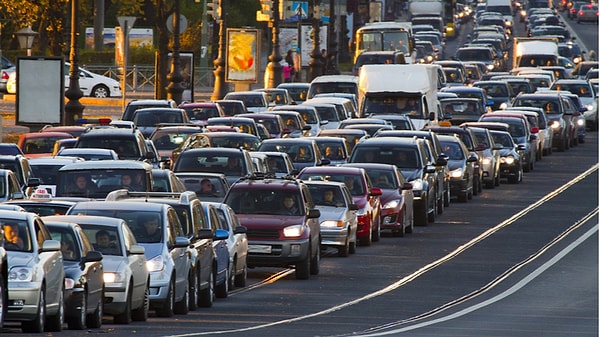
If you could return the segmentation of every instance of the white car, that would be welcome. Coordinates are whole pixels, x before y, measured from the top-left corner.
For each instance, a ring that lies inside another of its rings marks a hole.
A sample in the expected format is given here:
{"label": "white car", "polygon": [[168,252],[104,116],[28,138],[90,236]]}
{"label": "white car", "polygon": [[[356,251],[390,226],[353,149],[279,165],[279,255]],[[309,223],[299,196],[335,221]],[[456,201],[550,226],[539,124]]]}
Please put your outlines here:
{"label": "white car", "polygon": [[[79,86],[84,96],[100,98],[117,97],[122,97],[120,84],[117,80],[101,75],[93,73],[79,67]],[[16,82],[16,70],[10,74],[6,84],[6,91],[10,94],[16,94],[17,89]],[[64,66],[65,90],[69,88],[70,79],[69,78],[70,64],[66,62]]]}

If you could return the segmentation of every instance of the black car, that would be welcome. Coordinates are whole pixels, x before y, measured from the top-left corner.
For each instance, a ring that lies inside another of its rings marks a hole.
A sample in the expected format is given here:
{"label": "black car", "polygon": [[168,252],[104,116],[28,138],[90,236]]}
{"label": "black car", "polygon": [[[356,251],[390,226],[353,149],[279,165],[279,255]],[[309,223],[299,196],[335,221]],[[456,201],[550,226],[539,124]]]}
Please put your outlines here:
{"label": "black car", "polygon": [[511,135],[507,131],[493,130],[489,130],[496,144],[500,144],[504,147],[499,150],[500,154],[500,178],[506,178],[509,183],[519,183],[522,181],[523,173],[523,169],[521,155],[524,150],[524,145],[519,145],[515,144]]}
{"label": "black car", "polygon": [[104,296],[104,287],[102,253],[95,251],[88,238],[78,224],[44,219],[45,224],[49,231],[53,240],[61,241],[61,246],[65,276],[65,291],[64,295],[65,311],[65,319],[70,329],[100,328],[102,324]]}
{"label": "black car", "polygon": [[478,159],[476,155],[469,152],[469,151],[459,137],[450,135],[438,135],[439,139],[445,154],[449,157],[448,161],[448,165],[450,172],[450,177],[451,197],[457,197],[459,201],[466,202],[470,199],[472,199],[473,194],[474,164]]}
{"label": "black car", "polygon": [[77,148],[101,148],[114,150],[118,154],[119,159],[132,160],[152,160],[156,155],[148,147],[145,141],[145,136],[137,128],[103,127],[91,128],[80,135],[74,147]]}

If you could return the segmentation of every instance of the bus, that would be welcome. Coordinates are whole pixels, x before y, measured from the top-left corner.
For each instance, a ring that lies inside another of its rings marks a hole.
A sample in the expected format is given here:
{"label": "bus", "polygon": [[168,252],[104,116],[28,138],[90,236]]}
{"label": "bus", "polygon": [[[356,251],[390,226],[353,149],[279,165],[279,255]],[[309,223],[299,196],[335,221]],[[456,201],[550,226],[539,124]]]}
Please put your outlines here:
{"label": "bus", "polygon": [[356,46],[354,58],[354,62],[363,51],[399,51],[404,53],[405,57],[406,63],[414,63],[414,42],[412,34],[412,24],[408,22],[403,22],[386,21],[369,23],[357,29],[355,36]]}

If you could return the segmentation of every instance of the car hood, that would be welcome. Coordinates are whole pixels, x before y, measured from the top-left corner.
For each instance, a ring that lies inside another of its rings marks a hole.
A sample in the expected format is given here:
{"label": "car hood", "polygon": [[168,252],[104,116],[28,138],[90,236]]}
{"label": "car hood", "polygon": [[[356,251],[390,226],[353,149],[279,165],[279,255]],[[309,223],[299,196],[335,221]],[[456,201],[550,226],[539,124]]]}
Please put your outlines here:
{"label": "car hood", "polygon": [[399,192],[398,189],[382,189],[382,195],[379,197],[382,205],[383,205],[390,201],[400,199],[402,198],[402,196]]}
{"label": "car hood", "polygon": [[28,252],[7,251],[8,259],[8,265],[12,267],[13,266],[27,266],[32,263],[33,263],[33,254]]}
{"label": "car hood", "polygon": [[448,160],[448,165],[447,165],[449,170],[453,170],[457,169],[462,168],[465,166],[465,161],[463,160]]}
{"label": "car hood", "polygon": [[145,248],[145,255],[147,260],[149,260],[161,254],[163,248],[163,243],[137,243],[141,246]]}
{"label": "car hood", "polygon": [[290,225],[300,224],[304,222],[304,216],[289,216],[281,215],[259,214],[237,214],[238,218],[241,224],[249,229],[269,229],[282,228],[286,227]]}
{"label": "car hood", "polygon": [[103,260],[102,260],[104,272],[115,272],[124,268],[124,266],[123,266],[126,262],[126,258],[121,256],[107,255],[103,255]]}
{"label": "car hood", "polygon": [[419,169],[405,169],[401,168],[401,172],[404,176],[406,180],[410,182],[411,181],[413,180],[422,178],[422,171]]}
{"label": "car hood", "polygon": [[339,220],[344,218],[346,213],[347,209],[346,207],[341,207],[331,206],[319,205],[315,207],[320,211],[321,215],[320,216],[320,220],[321,222],[325,220]]}
{"label": "car hood", "polygon": [[368,203],[368,197],[363,195],[359,196],[352,196],[353,202],[361,209],[366,207]]}

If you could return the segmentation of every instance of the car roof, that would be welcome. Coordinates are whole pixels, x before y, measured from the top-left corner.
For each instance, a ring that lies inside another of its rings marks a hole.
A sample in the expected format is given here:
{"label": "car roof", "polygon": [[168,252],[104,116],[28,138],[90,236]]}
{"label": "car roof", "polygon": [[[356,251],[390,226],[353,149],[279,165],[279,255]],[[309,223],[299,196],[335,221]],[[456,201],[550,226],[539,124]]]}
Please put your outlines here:
{"label": "car roof", "polygon": [[145,162],[129,160],[103,160],[99,161],[84,161],[82,162],[69,164],[62,167],[59,171],[83,170],[108,169],[143,169],[148,171],[152,171],[152,165]]}
{"label": "car roof", "polygon": [[169,206],[165,204],[154,203],[150,203],[139,201],[124,203],[121,201],[112,201],[97,200],[93,201],[84,201],[80,202],[73,206],[75,208],[79,211],[92,210],[103,210],[108,209],[121,210],[144,211],[158,211],[162,210],[165,206]]}
{"label": "car roof", "polygon": [[119,218],[107,217],[103,216],[87,215],[56,215],[52,216],[43,217],[51,220],[71,222],[73,223],[82,224],[99,225],[109,227],[117,227],[126,222]]}

